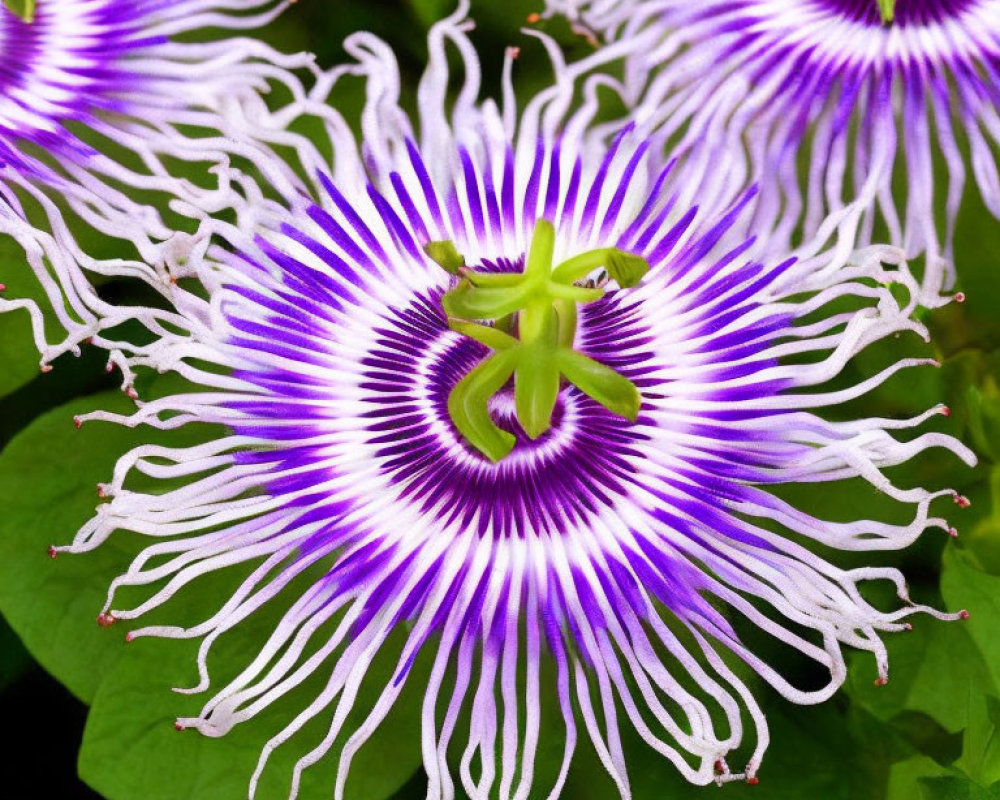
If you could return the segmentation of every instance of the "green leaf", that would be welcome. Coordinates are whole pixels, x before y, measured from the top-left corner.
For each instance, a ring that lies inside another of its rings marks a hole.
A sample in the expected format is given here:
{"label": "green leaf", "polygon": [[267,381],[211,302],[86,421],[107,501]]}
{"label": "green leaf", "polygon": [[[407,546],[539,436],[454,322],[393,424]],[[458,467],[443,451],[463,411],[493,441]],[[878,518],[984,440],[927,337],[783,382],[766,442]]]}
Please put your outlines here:
{"label": "green leaf", "polygon": [[[722,794],[729,800],[885,800],[890,764],[913,755],[905,743],[899,741],[888,726],[861,712],[849,708],[845,710],[835,701],[816,706],[799,706],[772,697],[764,709],[770,729],[771,742],[758,775],[760,783],[755,786],[737,782],[727,784]],[[716,786],[693,787],[684,780],[670,762],[643,742],[622,715],[619,719],[633,799],[638,800],[718,800],[720,793]],[[563,797],[575,800],[605,800],[618,795],[611,780],[597,758],[589,741],[580,741]],[[741,747],[741,754],[731,754],[729,761],[731,768],[741,769],[747,752]]]}
{"label": "green leaf", "polygon": [[[117,458],[140,440],[184,447],[217,435],[218,429],[191,425],[169,433],[144,429],[140,434],[123,426],[91,422],[76,431],[72,416],[100,407],[124,413],[132,405],[119,392],[111,392],[78,400],[38,418],[0,453],[0,483],[8,494],[0,521],[0,608],[37,659],[80,698],[93,704],[79,764],[84,778],[111,800],[175,800],[186,797],[208,800],[244,797],[260,747],[308,702],[293,698],[219,740],[173,729],[174,719],[196,713],[205,699],[177,696],[169,688],[193,682],[195,641],[139,639],[126,647],[122,622],[108,630],[94,624],[111,580],[124,570],[147,539],[117,533],[92,553],[49,558],[45,550],[51,542],[66,542],[93,512],[96,483],[107,479]],[[418,659],[397,707],[369,745],[358,752],[347,786],[348,796],[366,800],[383,800],[406,782],[419,767],[419,711],[427,665]],[[165,607],[144,617],[141,624],[164,622],[187,625],[208,617],[228,597],[244,575],[236,568],[203,578],[183,590]],[[233,677],[259,648],[276,621],[277,609],[261,612],[222,638],[209,664],[215,681]],[[308,745],[280,748],[263,779],[260,797],[284,796],[294,762],[321,739],[331,719],[328,715],[304,735]],[[381,688],[393,675],[400,643],[400,634],[376,661],[359,694],[358,713],[367,713]],[[331,796],[335,756],[307,774],[305,796]],[[302,692],[314,691],[329,676],[322,671]],[[136,479],[130,488],[147,492],[151,485]],[[292,603],[291,590],[271,603]],[[356,713],[346,729],[360,721]]]}
{"label": "green leaf", "polygon": [[3,0],[4,6],[10,11],[26,22],[33,23],[36,4],[36,0]]}
{"label": "green leaf", "polygon": [[408,0],[415,14],[423,25],[427,28],[440,20],[453,11],[455,7],[454,0]]}
{"label": "green leaf", "polygon": [[981,386],[971,384],[966,387],[965,409],[967,413],[967,421],[971,442],[978,451],[984,454],[992,461],[1000,461],[1000,393],[992,380]]}
{"label": "green leaf", "polygon": [[[965,553],[948,548],[945,553],[941,589],[949,608],[969,610],[970,618],[961,623],[967,630],[988,664],[994,688],[1000,684],[1000,638],[996,635],[1000,627],[1000,577],[989,575],[973,567]],[[997,691],[980,684],[982,692],[996,695]],[[953,663],[949,669],[953,670],[961,666],[953,656]]]}
{"label": "green leaf", "polygon": [[971,778],[984,786],[1000,781],[1000,700],[990,695],[984,697],[980,694],[975,694],[970,700],[970,720],[964,737],[962,758],[956,763],[958,767]]}
{"label": "green leaf", "polygon": [[[329,680],[329,668],[321,668],[301,685],[252,719],[238,725],[221,738],[206,737],[194,730],[177,731],[174,724],[178,715],[195,715],[206,698],[181,696],[170,691],[170,687],[192,683],[196,643],[173,640],[140,639],[129,646],[129,652],[118,661],[98,691],[87,722],[79,761],[80,777],[109,800],[231,800],[245,796],[263,746],[313,700]],[[420,767],[420,715],[423,689],[428,679],[430,660],[423,656],[416,661],[402,694],[389,716],[352,760],[345,795],[355,800],[384,800],[405,784]],[[393,677],[405,633],[397,631],[373,660],[342,734],[326,757],[304,772],[299,797],[332,797],[341,745],[364,719],[382,689]],[[277,612],[266,607],[219,640],[209,664],[217,690],[254,656],[278,618]],[[258,786],[257,798],[286,798],[295,763],[324,738],[334,713],[326,710],[272,754]],[[177,598],[190,608],[221,603],[211,583]],[[296,595],[294,584],[285,591]]]}
{"label": "green leaf", "polygon": [[921,780],[929,777],[934,778],[941,777],[944,771],[941,766],[932,759],[924,755],[919,755],[892,765],[889,776],[887,795],[887,800],[920,800],[922,793]]}
{"label": "green leaf", "polygon": [[922,800],[1000,800],[1000,784],[996,784],[988,788],[981,786],[966,778],[958,776],[942,776],[919,779]]}
{"label": "green leaf", "polygon": [[[116,535],[95,552],[77,556],[63,555],[53,561],[46,552],[50,544],[67,542],[92,515],[97,501],[96,484],[107,480],[117,459],[138,442],[136,432],[121,426],[93,422],[76,431],[72,417],[98,408],[125,413],[134,406],[119,392],[110,392],[77,400],[39,417],[10,443],[0,455],[0,481],[5,493],[4,513],[0,515],[0,610],[36,659],[85,703],[91,700],[103,676],[123,651],[122,632],[99,628],[95,622],[111,579],[125,570],[138,549],[136,541]],[[174,432],[145,432],[141,440],[183,446],[203,440],[206,427],[190,426]],[[141,490],[144,482],[136,480],[134,487]]]}
{"label": "green leaf", "polygon": [[[26,310],[18,309],[0,315],[0,396],[10,393],[39,376],[40,355],[34,344],[30,319]],[[6,288],[0,296],[6,300],[27,299],[47,307],[46,296],[29,266],[19,245],[11,237],[0,237],[0,281]]]}
{"label": "green leaf", "polygon": [[886,640],[889,649],[890,679],[886,686],[873,685],[875,676],[870,656],[852,657],[846,689],[853,699],[882,720],[889,721],[905,710],[921,712],[938,721],[947,731],[961,731],[969,722],[969,694],[995,690],[987,658],[970,635],[967,621],[946,622],[924,617],[914,617],[909,620],[914,627],[911,632],[898,634]]}
{"label": "green leaf", "polygon": [[959,541],[965,553],[974,557],[976,563],[988,573],[1000,576],[1000,466],[994,465],[989,471],[986,480],[966,490],[972,501],[969,523],[963,524]]}

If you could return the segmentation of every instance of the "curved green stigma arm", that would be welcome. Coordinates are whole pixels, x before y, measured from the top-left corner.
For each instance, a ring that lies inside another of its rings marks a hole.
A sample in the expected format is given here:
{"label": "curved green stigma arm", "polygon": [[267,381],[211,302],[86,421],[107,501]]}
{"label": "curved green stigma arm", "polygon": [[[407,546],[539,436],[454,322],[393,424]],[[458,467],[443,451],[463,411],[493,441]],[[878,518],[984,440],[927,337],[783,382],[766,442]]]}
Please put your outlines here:
{"label": "curved green stigma arm", "polygon": [[28,23],[32,23],[34,19],[36,0],[3,0],[3,5],[12,13]]}
{"label": "curved green stigma arm", "polygon": [[[452,329],[495,351],[457,384],[449,397],[448,408],[453,423],[466,440],[495,463],[512,451],[517,438],[497,426],[489,415],[489,400],[513,378],[516,415],[528,437],[535,439],[548,431],[563,378],[615,414],[635,422],[642,402],[636,385],[614,370],[574,350],[579,305],[603,298],[604,289],[579,287],[576,283],[602,267],[623,289],[637,285],[648,270],[648,263],[639,256],[611,248],[596,249],[573,257],[553,268],[556,229],[546,220],[538,220],[522,273],[484,273],[471,270],[452,242],[433,242],[425,246],[425,253],[445,270],[462,278],[457,286],[441,299]],[[467,320],[494,320],[494,327]]]}
{"label": "curved green stigma arm", "polygon": [[897,0],[876,0],[883,23],[887,25],[891,24],[894,20],[894,13]]}

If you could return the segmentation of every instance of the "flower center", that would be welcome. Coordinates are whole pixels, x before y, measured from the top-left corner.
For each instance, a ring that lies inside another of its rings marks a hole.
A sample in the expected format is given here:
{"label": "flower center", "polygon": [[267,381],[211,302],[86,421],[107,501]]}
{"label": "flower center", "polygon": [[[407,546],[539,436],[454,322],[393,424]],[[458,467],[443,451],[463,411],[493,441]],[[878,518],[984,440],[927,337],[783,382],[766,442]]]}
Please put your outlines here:
{"label": "flower center", "polygon": [[[354,456],[365,481],[374,479],[378,497],[398,499],[399,509],[410,508],[439,525],[454,524],[497,538],[560,534],[613,507],[642,477],[641,466],[649,437],[646,424],[627,424],[568,382],[559,392],[549,430],[534,440],[528,436],[516,414],[513,387],[505,386],[489,399],[488,409],[494,423],[516,439],[511,453],[497,464],[471,445],[449,418],[448,400],[457,384],[491,353],[485,345],[451,330],[441,305],[444,292],[437,288],[416,294],[407,305],[389,309],[372,331],[372,340],[362,360],[359,386],[364,407],[360,438]],[[590,356],[612,366],[641,386],[650,386],[649,372],[654,361],[645,307],[635,295],[609,288],[604,298],[580,309],[577,346]],[[483,262],[483,269],[520,269],[520,263]],[[378,464],[378,478],[367,471],[370,463]]]}
{"label": "flower center", "polygon": [[872,25],[924,25],[942,21],[955,16],[975,2],[975,0],[813,0],[820,6],[856,21]]}
{"label": "flower center", "polygon": [[[602,299],[604,288],[581,286],[577,283],[601,267],[624,289],[636,285],[649,269],[643,258],[609,247],[582,253],[554,267],[555,227],[547,220],[538,220],[522,272],[501,273],[472,271],[452,242],[432,242],[425,248],[428,255],[447,271],[460,277],[458,285],[441,298],[452,329],[494,351],[477,365],[454,387],[448,399],[449,416],[457,429],[470,444],[496,463],[512,452],[518,437],[497,424],[490,412],[491,400],[513,380],[513,407],[516,420],[529,439],[536,440],[551,428],[554,409],[564,380],[618,416],[635,422],[642,402],[636,386],[621,374],[574,349],[579,305]],[[490,320],[492,326],[471,320]]]}

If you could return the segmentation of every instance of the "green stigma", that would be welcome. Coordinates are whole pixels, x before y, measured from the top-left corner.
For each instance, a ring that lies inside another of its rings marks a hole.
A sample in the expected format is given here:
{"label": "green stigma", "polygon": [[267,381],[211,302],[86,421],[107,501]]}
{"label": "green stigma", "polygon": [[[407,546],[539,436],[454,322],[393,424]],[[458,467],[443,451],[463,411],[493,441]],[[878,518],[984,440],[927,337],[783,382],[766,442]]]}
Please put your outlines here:
{"label": "green stigma", "polygon": [[[640,257],[614,248],[597,249],[573,257],[553,267],[555,228],[548,220],[538,220],[522,273],[481,273],[468,268],[452,242],[433,242],[424,247],[427,255],[449,273],[460,275],[461,282],[441,299],[452,329],[490,348],[493,352],[458,383],[449,396],[448,407],[452,422],[467,441],[495,463],[511,453],[517,439],[494,423],[489,413],[489,400],[513,378],[515,410],[519,423],[529,437],[535,439],[548,431],[562,381],[568,381],[614,414],[635,422],[642,402],[636,386],[620,373],[574,350],[578,306],[603,298],[605,290],[576,285],[600,267],[624,289],[637,285],[648,270],[648,263]],[[494,325],[484,325],[472,320],[492,320]]]}
{"label": "green stigma", "polygon": [[36,0],[3,0],[3,5],[12,13],[20,18],[25,22],[30,23],[34,21],[34,17],[36,4]]}
{"label": "green stigma", "polygon": [[877,0],[879,10],[883,23],[887,25],[891,24],[894,20],[894,13],[897,0]]}

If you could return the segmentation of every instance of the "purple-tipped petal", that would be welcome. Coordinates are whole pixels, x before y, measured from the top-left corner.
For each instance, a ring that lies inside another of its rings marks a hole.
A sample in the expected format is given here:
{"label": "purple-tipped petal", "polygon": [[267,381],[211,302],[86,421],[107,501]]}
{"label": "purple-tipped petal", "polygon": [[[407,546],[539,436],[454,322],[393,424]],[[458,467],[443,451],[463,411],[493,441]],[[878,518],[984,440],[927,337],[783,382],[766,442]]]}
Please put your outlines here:
{"label": "purple-tipped petal", "polygon": [[[876,220],[887,228],[890,240],[913,258],[925,253],[924,302],[941,304],[940,292],[953,284],[952,239],[967,174],[972,177],[992,213],[1000,218],[1000,180],[997,163],[1000,56],[1000,2],[996,0],[898,0],[892,24],[883,24],[876,0],[705,0],[547,0],[552,13],[566,13],[626,52],[626,77],[636,118],[658,130],[658,139],[674,142],[673,155],[686,156],[685,182],[701,195],[718,186],[723,201],[748,180],[760,183],[763,197],[750,230],[760,234],[771,230],[772,253],[780,251],[803,223],[806,237],[813,236],[828,214],[855,200],[873,207],[861,230],[862,243],[871,242]],[[947,165],[946,185],[935,185],[934,159]],[[958,140],[968,141],[969,158],[964,156]],[[803,163],[809,164],[804,182],[798,175]]]}

